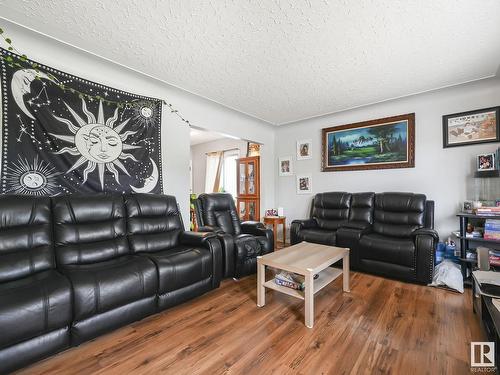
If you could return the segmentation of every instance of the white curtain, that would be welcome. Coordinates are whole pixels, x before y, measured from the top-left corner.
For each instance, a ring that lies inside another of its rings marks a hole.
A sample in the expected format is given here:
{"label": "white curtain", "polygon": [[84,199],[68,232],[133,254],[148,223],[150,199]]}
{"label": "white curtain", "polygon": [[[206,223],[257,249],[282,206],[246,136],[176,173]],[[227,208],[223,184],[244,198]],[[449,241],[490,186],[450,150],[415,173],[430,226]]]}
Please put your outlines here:
{"label": "white curtain", "polygon": [[205,191],[207,193],[218,192],[220,187],[220,178],[222,166],[222,160],[223,152],[213,152],[207,154],[206,163]]}

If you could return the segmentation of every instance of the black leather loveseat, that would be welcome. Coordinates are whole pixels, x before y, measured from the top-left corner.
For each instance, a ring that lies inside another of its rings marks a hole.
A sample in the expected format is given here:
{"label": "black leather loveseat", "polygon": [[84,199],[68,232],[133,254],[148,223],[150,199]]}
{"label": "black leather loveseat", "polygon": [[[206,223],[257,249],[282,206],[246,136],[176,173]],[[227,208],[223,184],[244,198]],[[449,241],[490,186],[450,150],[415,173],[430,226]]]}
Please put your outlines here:
{"label": "black leather loveseat", "polygon": [[221,242],[223,253],[223,277],[229,277],[240,278],[244,276],[256,273],[257,269],[257,256],[264,255],[274,250],[274,235],[272,230],[266,228],[262,223],[253,221],[240,222],[233,197],[229,194],[225,193],[212,193],[208,194],[200,194],[195,201],[196,215],[196,219],[199,226],[198,231],[203,232],[211,232],[216,233]]}
{"label": "black leather loveseat", "polygon": [[291,244],[304,241],[351,248],[350,265],[352,269],[378,274],[407,281],[426,284],[432,281],[435,248],[439,239],[437,233],[434,229],[434,202],[426,199],[425,195],[409,193],[361,193],[331,192],[318,194],[313,199],[310,218],[306,220],[293,220],[291,227]]}
{"label": "black leather loveseat", "polygon": [[194,297],[219,286],[222,270],[220,242],[214,234],[185,232],[175,198],[168,196],[138,194],[126,196],[113,195],[65,196],[50,198],[6,195],[0,197],[0,373],[8,372],[141,318]]}

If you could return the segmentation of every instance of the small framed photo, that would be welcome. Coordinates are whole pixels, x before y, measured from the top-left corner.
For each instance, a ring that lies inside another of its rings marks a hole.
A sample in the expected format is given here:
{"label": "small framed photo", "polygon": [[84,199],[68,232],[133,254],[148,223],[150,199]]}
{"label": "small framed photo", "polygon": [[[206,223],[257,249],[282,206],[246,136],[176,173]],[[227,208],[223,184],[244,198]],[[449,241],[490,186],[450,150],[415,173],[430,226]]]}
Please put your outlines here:
{"label": "small framed photo", "polygon": [[292,158],[291,156],[287,156],[285,157],[280,157],[279,160],[279,176],[289,176],[293,175],[293,171]]}
{"label": "small framed photo", "polygon": [[463,202],[463,209],[462,207],[463,212],[472,212],[473,208],[473,202],[469,200]]}
{"label": "small framed photo", "polygon": [[312,140],[310,139],[304,139],[306,140],[301,140],[297,141],[297,160],[302,160],[311,159],[312,157]]}
{"label": "small framed photo", "polygon": [[296,179],[297,187],[297,194],[311,194],[312,192],[312,176],[310,175],[297,175]]}
{"label": "small framed photo", "polygon": [[268,217],[273,217],[278,216],[278,210],[273,208],[271,209],[266,209],[265,212],[265,216]]}
{"label": "small framed photo", "polygon": [[477,156],[477,170],[479,171],[483,171],[494,170],[495,168],[495,155],[494,153],[491,153],[487,154],[482,154]]}

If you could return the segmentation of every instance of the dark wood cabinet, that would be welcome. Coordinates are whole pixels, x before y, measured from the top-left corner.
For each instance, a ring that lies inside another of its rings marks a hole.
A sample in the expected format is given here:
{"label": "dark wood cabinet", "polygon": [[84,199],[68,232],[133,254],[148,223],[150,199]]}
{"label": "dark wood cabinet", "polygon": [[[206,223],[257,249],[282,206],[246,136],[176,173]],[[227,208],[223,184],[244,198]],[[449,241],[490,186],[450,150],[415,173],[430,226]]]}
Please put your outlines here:
{"label": "dark wood cabinet", "polygon": [[260,156],[254,156],[252,157],[246,157],[237,159],[237,193],[237,207],[241,221],[253,220],[260,221]]}

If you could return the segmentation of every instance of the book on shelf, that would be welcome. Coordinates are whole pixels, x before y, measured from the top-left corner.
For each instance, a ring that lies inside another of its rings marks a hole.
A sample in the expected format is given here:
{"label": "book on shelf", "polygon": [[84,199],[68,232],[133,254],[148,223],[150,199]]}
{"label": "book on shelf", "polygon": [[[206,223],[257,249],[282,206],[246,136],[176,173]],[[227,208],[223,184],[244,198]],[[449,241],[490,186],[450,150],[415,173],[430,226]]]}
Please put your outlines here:
{"label": "book on shelf", "polygon": [[276,274],[274,279],[276,284],[298,290],[304,290],[305,284],[303,276],[290,272],[285,271],[281,271]]}

